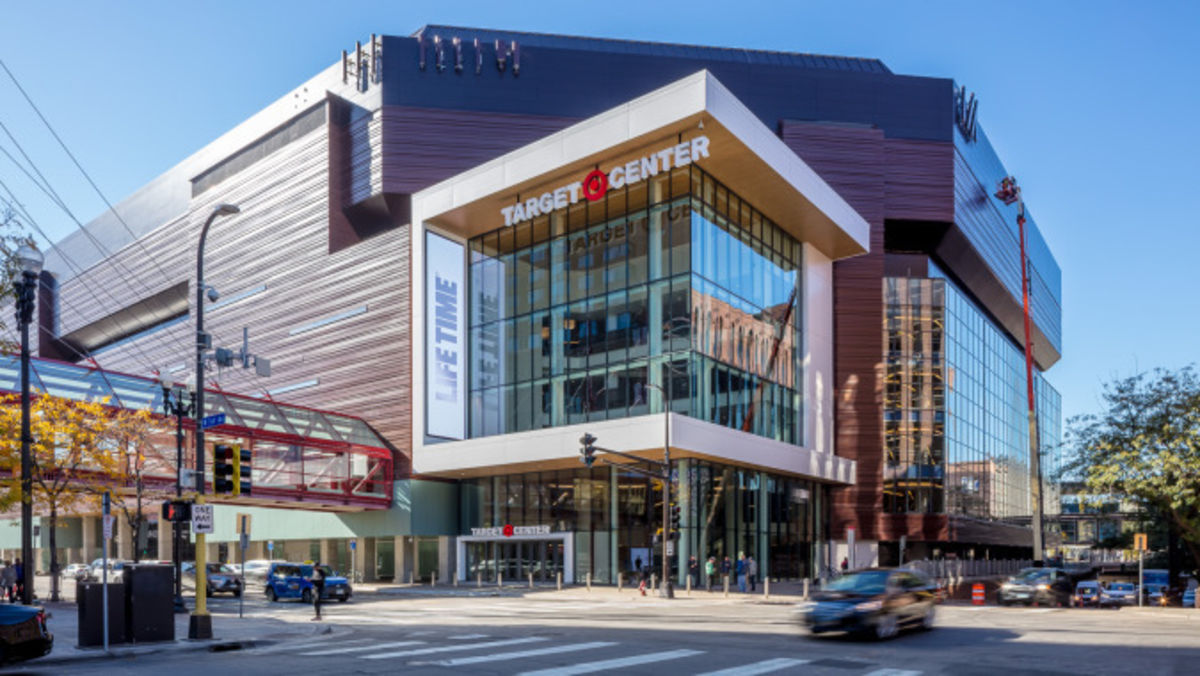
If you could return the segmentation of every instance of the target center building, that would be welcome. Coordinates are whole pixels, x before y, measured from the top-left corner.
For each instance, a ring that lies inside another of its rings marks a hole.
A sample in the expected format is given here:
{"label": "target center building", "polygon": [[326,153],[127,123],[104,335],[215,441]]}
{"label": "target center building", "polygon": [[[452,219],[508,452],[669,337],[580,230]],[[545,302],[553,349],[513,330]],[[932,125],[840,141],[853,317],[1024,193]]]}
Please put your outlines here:
{"label": "target center building", "polygon": [[[458,571],[464,577],[545,573],[609,582],[660,555],[656,542],[662,519],[661,483],[613,465],[582,466],[579,437],[592,433],[603,447],[661,461],[669,432],[675,488],[672,498],[682,511],[678,566],[689,557],[754,555],[774,575],[801,577],[812,573],[830,486],[853,483],[854,464],[833,452],[832,261],[866,252],[869,225],[708,71],[703,70],[415,194],[414,296],[425,300],[414,307],[414,379],[425,387],[414,411],[413,472],[460,480],[462,534],[457,542]],[[495,529],[510,523],[533,530],[515,538]]]}

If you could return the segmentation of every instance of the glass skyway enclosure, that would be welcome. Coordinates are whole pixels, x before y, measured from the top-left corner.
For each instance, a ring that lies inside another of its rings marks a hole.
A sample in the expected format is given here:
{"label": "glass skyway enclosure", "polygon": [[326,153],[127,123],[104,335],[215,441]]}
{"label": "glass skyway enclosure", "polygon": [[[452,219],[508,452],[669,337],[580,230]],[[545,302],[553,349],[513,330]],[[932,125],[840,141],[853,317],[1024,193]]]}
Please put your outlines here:
{"label": "glass skyway enclosure", "polygon": [[665,404],[653,386],[666,388],[672,411],[793,444],[801,441],[802,343],[799,299],[801,244],[694,164],[607,193],[604,199],[576,204],[522,224],[485,234],[470,241],[470,437],[478,437],[660,412]]}
{"label": "glass skyway enclosure", "polygon": [[[226,423],[206,430],[207,443],[240,444],[253,450],[253,495],[240,501],[267,504],[301,502],[308,508],[385,508],[391,503],[392,452],[375,431],[360,418],[206,389],[205,415],[225,414]],[[146,455],[149,481],[174,486],[176,449],[174,419],[163,415],[163,385],[155,380],[106,371],[97,368],[35,358],[31,362],[31,384],[34,394],[102,403],[110,407],[150,411],[158,416],[161,426],[152,437],[153,452]],[[0,393],[20,394],[20,361],[17,356],[0,354]],[[185,419],[184,467],[194,467],[193,421]],[[213,467],[206,467],[210,482]]]}

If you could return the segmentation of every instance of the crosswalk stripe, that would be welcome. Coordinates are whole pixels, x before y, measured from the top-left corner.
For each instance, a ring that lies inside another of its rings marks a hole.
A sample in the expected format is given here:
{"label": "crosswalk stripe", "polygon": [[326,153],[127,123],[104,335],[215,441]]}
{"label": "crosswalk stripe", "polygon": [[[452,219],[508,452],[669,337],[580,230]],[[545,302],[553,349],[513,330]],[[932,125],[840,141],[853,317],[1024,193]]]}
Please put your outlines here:
{"label": "crosswalk stripe", "polygon": [[572,665],[559,668],[554,668],[523,673],[522,676],[570,676],[609,670],[649,663],[679,659],[696,655],[703,654],[704,651],[681,649],[682,650],[667,651]]}
{"label": "crosswalk stripe", "polygon": [[462,644],[419,649],[358,656],[363,659],[385,659],[453,651],[479,649],[544,641],[548,639],[541,637],[529,637],[525,638]]}
{"label": "crosswalk stripe", "polygon": [[468,634],[462,635],[447,636],[448,639],[455,640],[472,640],[479,639],[488,638],[488,635],[484,634]]}
{"label": "crosswalk stripe", "polygon": [[908,670],[889,668],[875,670],[863,676],[919,676],[924,672],[917,670]]}
{"label": "crosswalk stripe", "polygon": [[300,653],[303,656],[319,656],[349,653],[351,652],[401,647],[424,644],[424,641],[403,641],[399,642],[375,643],[372,644],[347,647]]}
{"label": "crosswalk stripe", "polygon": [[517,659],[536,656],[587,650],[617,645],[613,642],[588,642],[590,643],[573,644],[518,651],[514,651],[484,655],[456,658],[431,662],[426,664],[441,666],[460,666],[487,662]]}
{"label": "crosswalk stripe", "polygon": [[811,660],[788,658],[776,658],[755,663],[709,672],[699,676],[754,676],[808,663]]}

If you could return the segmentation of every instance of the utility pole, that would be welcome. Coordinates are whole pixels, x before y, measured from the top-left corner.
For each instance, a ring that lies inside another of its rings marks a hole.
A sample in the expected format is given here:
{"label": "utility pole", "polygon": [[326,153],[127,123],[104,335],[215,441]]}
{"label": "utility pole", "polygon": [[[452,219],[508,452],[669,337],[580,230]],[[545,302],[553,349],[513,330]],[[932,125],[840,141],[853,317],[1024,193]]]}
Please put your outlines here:
{"label": "utility pole", "polygon": [[1026,217],[1021,191],[1014,178],[1010,176],[1003,178],[995,195],[1007,205],[1016,203],[1018,207],[1017,221],[1019,233],[1024,322],[1024,349],[1027,391],[1030,464],[1030,478],[1032,510],[1031,526],[1033,537],[1033,565],[1038,568],[1044,565],[1042,476],[1034,391],[1033,368],[1033,352],[1031,332],[1030,289],[1025,231]]}
{"label": "utility pole", "polygon": [[[190,402],[185,403],[183,399],[184,388],[178,385],[174,388],[169,388],[164,382],[163,387],[163,404],[166,414],[176,417],[176,499],[182,498],[183,444],[183,419],[195,410],[196,393],[192,391],[190,395]],[[175,612],[179,613],[186,612],[186,605],[182,596],[181,563],[181,550],[182,524],[178,519],[172,519],[172,554],[175,573]]]}

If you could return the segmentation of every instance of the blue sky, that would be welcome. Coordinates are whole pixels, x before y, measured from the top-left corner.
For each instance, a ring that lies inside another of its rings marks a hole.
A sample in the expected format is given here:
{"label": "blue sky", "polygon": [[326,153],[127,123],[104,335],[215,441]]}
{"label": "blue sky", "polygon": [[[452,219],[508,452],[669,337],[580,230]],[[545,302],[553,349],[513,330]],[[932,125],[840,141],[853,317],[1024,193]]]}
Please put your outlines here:
{"label": "blue sky", "polygon": [[[1195,206],[1200,127],[1195,121],[1200,95],[1200,2],[1033,2],[706,2],[372,2],[21,2],[6,0],[0,13],[0,54],[110,200],[115,202],[312,75],[371,33],[407,35],[425,23],[450,24],[881,58],[894,72],[954,78],[979,94],[981,122],[1009,170],[1018,175],[1024,194],[1063,270],[1064,358],[1049,374],[1062,394],[1065,415],[1095,410],[1103,381],[1157,366],[1178,367],[1196,360],[1200,320],[1197,279],[1200,227]],[[0,120],[14,133],[75,215],[85,223],[105,208],[0,71]],[[0,177],[14,189],[44,227],[57,237],[75,226],[0,154]],[[1,134],[0,147],[15,150]]]}

